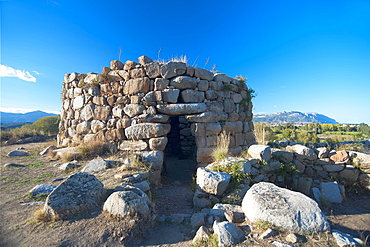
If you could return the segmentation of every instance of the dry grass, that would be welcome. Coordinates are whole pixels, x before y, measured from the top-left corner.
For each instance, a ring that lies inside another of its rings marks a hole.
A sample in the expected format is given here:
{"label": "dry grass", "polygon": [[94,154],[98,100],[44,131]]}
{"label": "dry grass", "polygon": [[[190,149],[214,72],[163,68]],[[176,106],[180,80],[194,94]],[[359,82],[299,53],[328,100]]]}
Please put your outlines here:
{"label": "dry grass", "polygon": [[228,157],[229,148],[230,142],[230,134],[224,131],[218,135],[217,140],[217,144],[216,148],[214,148],[212,152],[212,156],[215,161],[220,161],[227,157]]}
{"label": "dry grass", "polygon": [[41,209],[37,210],[34,215],[34,218],[39,222],[48,222],[52,221],[57,220],[56,218],[46,213],[42,207]]}
{"label": "dry grass", "polygon": [[255,137],[256,142],[261,145],[266,145],[270,138],[272,133],[267,129],[265,124],[263,123],[254,122],[254,129],[253,133]]}
{"label": "dry grass", "polygon": [[78,150],[83,158],[94,158],[103,154],[106,152],[106,147],[105,143],[96,141],[94,142],[84,143],[78,147]]}

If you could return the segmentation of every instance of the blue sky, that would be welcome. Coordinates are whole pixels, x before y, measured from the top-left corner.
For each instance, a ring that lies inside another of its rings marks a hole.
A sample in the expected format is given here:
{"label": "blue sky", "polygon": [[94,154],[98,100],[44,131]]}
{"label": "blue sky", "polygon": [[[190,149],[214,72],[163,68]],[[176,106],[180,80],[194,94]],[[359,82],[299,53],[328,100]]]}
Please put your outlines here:
{"label": "blue sky", "polygon": [[168,59],[175,56],[186,55],[189,59],[189,64],[208,69],[215,65],[217,70],[233,77],[239,75],[249,78],[247,84],[257,92],[253,111],[268,113],[287,111],[317,112],[333,118],[342,123],[370,123],[370,0],[321,0],[299,1],[295,0],[231,1],[164,1],[146,0],[138,1],[116,0],[108,1],[33,0],[0,0],[1,14],[1,59],[0,63],[1,95],[1,110],[16,108],[61,111],[60,92],[64,74],[75,71],[79,73],[98,72],[112,60],[119,58],[120,46],[122,50],[120,61],[136,60],[139,56],[146,55],[154,59]]}

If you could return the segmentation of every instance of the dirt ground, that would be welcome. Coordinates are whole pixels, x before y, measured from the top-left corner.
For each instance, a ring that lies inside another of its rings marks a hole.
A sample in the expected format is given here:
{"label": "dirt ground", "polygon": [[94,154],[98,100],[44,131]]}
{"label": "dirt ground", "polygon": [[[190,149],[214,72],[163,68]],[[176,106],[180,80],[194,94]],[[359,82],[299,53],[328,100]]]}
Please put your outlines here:
{"label": "dirt ground", "polygon": [[[122,244],[120,232],[124,231],[122,222],[115,221],[99,210],[92,211],[68,220],[42,223],[35,220],[34,213],[43,205],[24,205],[23,203],[35,201],[28,196],[28,191],[38,184],[50,184],[57,185],[61,182],[52,182],[54,179],[64,177],[79,171],[80,168],[67,173],[58,169],[54,164],[64,162],[46,157],[37,154],[52,143],[50,142],[15,145],[2,145],[0,155],[0,246],[191,246],[191,240],[195,233],[187,217],[179,224],[171,222],[168,216],[175,214],[191,215],[194,211],[191,201],[194,187],[191,176],[192,170],[185,172],[177,172],[192,168],[188,161],[168,160],[172,165],[167,167],[168,171],[161,185],[152,194],[156,207],[156,214],[166,220],[157,220],[142,239],[137,239],[133,244]],[[370,195],[364,195],[348,194],[345,202],[337,205],[332,205],[324,211],[333,228],[363,239],[370,234]],[[318,235],[306,236],[307,242],[295,245],[304,246],[336,246],[331,235]],[[111,189],[120,184],[119,180],[115,179],[116,169],[107,169],[109,170],[93,174],[104,184],[106,188]],[[242,245],[265,246],[272,246],[268,240],[264,241],[251,238]],[[21,157],[8,157],[7,153],[18,148],[25,148],[21,151],[29,152],[29,156]],[[282,233],[273,239],[284,241],[286,233]],[[22,166],[18,167],[3,167],[8,163],[13,163]],[[88,161],[79,161],[78,164],[83,165]]]}

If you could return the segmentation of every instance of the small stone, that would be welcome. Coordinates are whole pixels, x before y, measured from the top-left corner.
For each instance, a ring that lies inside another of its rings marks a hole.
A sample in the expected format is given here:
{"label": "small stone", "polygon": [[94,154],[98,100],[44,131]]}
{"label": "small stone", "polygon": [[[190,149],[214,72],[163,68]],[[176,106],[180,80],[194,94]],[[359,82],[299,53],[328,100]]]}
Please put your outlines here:
{"label": "small stone", "polygon": [[270,228],[268,229],[259,236],[260,239],[264,239],[272,237],[276,235],[277,233],[277,231],[273,229]]}
{"label": "small stone", "polygon": [[10,152],[6,155],[9,156],[28,156],[28,153],[22,151],[16,150]]}
{"label": "small stone", "polygon": [[3,166],[5,167],[25,167],[25,165],[10,163],[8,163]]}
{"label": "small stone", "polygon": [[35,196],[41,194],[47,194],[52,192],[56,187],[57,186],[45,184],[41,184],[37,185],[28,192],[32,195],[30,196]]}
{"label": "small stone", "polygon": [[205,224],[205,216],[207,216],[203,213],[194,213],[191,218],[191,224],[192,228],[197,228]]}

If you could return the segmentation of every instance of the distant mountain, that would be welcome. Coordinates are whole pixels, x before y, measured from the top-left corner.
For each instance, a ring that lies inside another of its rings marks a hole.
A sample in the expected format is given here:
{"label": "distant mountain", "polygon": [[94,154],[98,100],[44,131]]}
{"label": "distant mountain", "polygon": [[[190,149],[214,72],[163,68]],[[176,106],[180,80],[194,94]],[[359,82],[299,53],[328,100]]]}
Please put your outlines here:
{"label": "distant mountain", "polygon": [[32,111],[34,112],[22,113],[14,113],[0,112],[0,122],[1,124],[14,123],[21,123],[25,122],[32,123],[36,121],[40,118],[48,116],[54,116],[57,114],[48,113],[41,111]]}
{"label": "distant mountain", "polygon": [[300,124],[315,123],[319,123],[338,124],[338,122],[337,121],[322,114],[316,113],[304,113],[297,111],[284,112],[286,111],[277,113],[269,114],[254,114],[253,121],[256,122],[264,122],[272,124],[280,124],[289,123]]}

